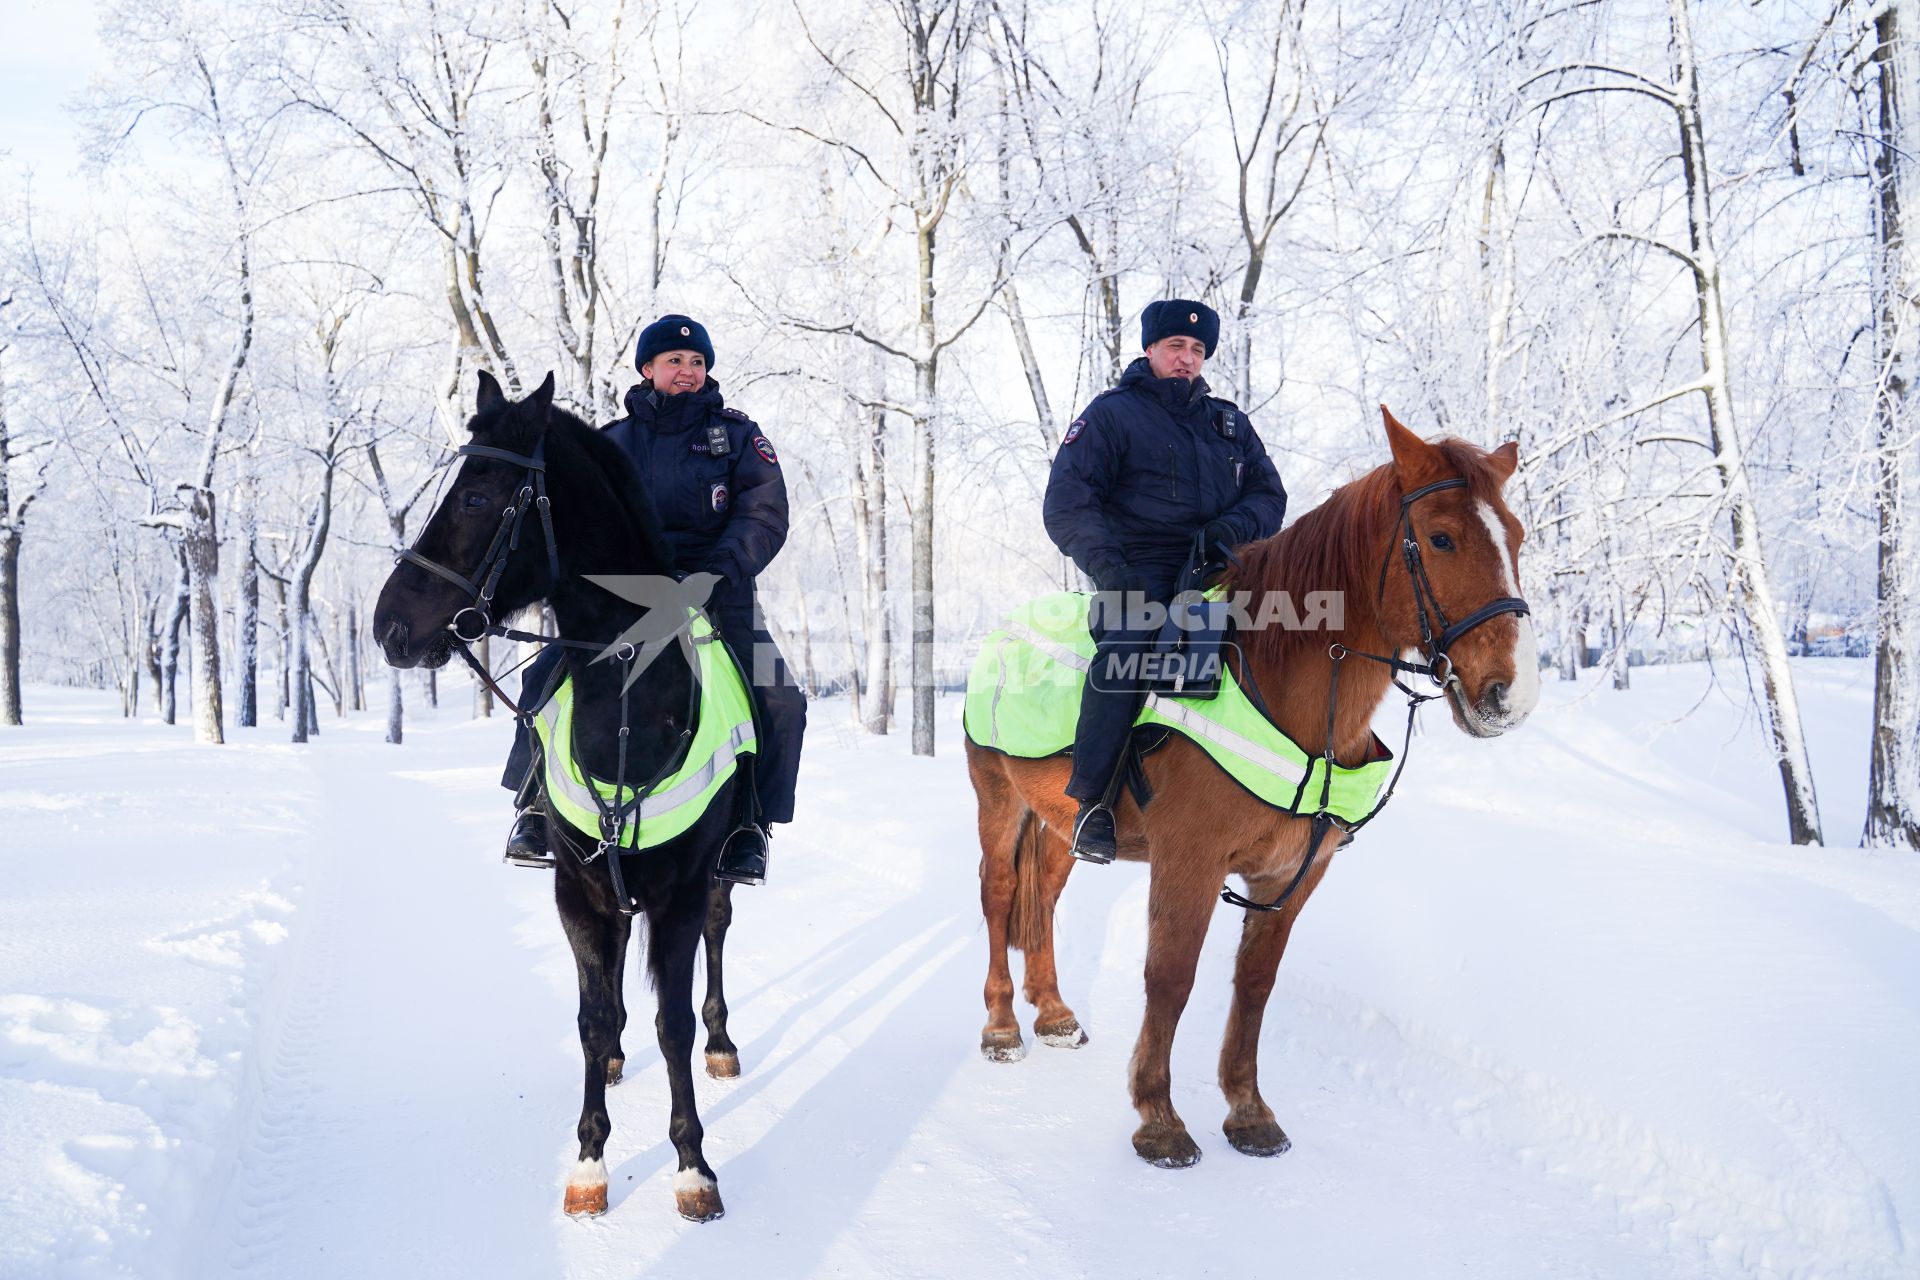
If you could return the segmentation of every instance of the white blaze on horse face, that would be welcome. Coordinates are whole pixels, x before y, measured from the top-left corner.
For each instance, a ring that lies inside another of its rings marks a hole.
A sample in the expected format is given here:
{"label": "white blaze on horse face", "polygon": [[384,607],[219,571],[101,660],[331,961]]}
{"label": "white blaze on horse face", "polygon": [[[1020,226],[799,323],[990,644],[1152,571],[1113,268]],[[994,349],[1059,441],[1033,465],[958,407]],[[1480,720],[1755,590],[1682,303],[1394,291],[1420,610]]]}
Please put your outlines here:
{"label": "white blaze on horse face", "polygon": [[[1517,634],[1513,657],[1515,672],[1507,697],[1508,723],[1516,724],[1530,714],[1538,702],[1540,691],[1537,645],[1530,617],[1515,615]],[[1483,500],[1476,503],[1478,514],[1487,528],[1501,567],[1502,588],[1507,596],[1518,598],[1520,593],[1517,577],[1517,564],[1507,540],[1506,530],[1490,503]]]}

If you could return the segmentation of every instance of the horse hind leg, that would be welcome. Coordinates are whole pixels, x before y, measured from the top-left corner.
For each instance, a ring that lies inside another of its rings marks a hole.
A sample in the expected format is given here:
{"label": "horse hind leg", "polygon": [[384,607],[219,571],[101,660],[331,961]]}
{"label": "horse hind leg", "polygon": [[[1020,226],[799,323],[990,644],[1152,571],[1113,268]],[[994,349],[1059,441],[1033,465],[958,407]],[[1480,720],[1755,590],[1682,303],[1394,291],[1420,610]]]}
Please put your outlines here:
{"label": "horse hind leg", "polygon": [[1011,944],[1024,952],[1024,995],[1037,1011],[1033,1029],[1040,1043],[1055,1048],[1079,1048],[1088,1042],[1087,1034],[1059,993],[1053,925],[1056,905],[1075,864],[1062,837],[1034,817],[1025,824],[1017,855],[1015,899],[1012,910]]}
{"label": "horse hind leg", "polygon": [[724,942],[732,919],[731,882],[717,880],[712,883],[703,937],[705,953],[707,989],[702,1014],[708,1038],[704,1049],[705,1065],[708,1075],[716,1079],[731,1079],[741,1075],[738,1051],[728,1032],[728,1008],[724,994],[723,967]]}
{"label": "horse hind leg", "polygon": [[1002,778],[985,776],[993,766],[969,755],[979,804],[978,827],[983,856],[980,864],[981,902],[988,934],[989,967],[984,993],[988,1019],[981,1036],[981,1052],[992,1062],[1015,1062],[1026,1053],[1012,1003],[1014,989],[1008,955],[1009,931],[1016,888],[1015,850],[1028,826],[1037,822]]}

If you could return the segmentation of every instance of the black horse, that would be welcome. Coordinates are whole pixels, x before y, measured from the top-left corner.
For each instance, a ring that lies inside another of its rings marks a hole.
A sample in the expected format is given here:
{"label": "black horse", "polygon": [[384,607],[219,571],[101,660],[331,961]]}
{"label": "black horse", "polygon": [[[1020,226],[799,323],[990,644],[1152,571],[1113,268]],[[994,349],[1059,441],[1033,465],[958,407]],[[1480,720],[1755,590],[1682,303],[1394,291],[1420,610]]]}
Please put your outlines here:
{"label": "black horse", "polygon": [[[623,775],[619,752],[625,663],[591,657],[642,619],[645,609],[587,581],[585,575],[671,575],[674,560],[637,470],[619,447],[554,402],[552,374],[525,400],[509,401],[484,371],[460,469],[408,556],[398,563],[380,594],[372,625],[391,666],[442,666],[453,653],[454,625],[470,640],[487,624],[544,599],[551,605],[561,637],[580,643],[566,657],[574,684],[574,758],[593,777],[645,781],[670,766],[687,730],[694,674],[680,645],[668,645],[625,694],[629,734]],[[737,1049],[728,1035],[721,960],[731,909],[729,884],[711,878],[716,858],[735,821],[737,777],[726,784],[694,825],[671,842],[637,853],[595,855],[600,837],[552,815],[558,910],[576,961],[580,994],[578,1024],[586,1066],[578,1161],[569,1178],[564,1205],[569,1214],[598,1214],[608,1207],[604,1147],[611,1128],[604,1091],[623,1074],[623,972],[633,913],[646,915],[649,971],[657,994],[656,1030],[672,1093],[669,1135],[680,1158],[674,1186],[679,1213],[698,1222],[720,1217],[724,1208],[703,1149],[690,1063],[695,1031],[691,997],[696,946],[705,938],[708,984],[704,1011],[707,1071],[722,1078],[739,1074]],[[619,859],[626,902],[614,890],[607,859]]]}

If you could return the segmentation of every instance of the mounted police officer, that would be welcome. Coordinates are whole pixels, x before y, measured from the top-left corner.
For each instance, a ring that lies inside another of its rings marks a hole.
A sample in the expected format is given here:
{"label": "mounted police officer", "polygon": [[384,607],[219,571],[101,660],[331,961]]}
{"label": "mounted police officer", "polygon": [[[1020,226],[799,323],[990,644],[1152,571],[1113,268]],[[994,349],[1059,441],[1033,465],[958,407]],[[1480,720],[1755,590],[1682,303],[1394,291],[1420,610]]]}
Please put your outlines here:
{"label": "mounted police officer", "polygon": [[1276,469],[1245,413],[1229,401],[1212,396],[1200,372],[1219,337],[1219,315],[1200,302],[1177,299],[1151,302],[1142,314],[1142,356],[1131,363],[1116,386],[1096,397],[1067,431],[1052,466],[1043,506],[1046,529],[1056,544],[1092,579],[1099,592],[1091,622],[1097,649],[1082,696],[1066,795],[1079,801],[1071,847],[1075,857],[1100,864],[1112,861],[1117,851],[1113,799],[1130,733],[1146,693],[1141,653],[1156,641],[1159,619],[1143,606],[1168,603],[1197,545],[1204,563],[1216,547],[1231,547],[1272,535],[1281,528],[1287,498]]}
{"label": "mounted police officer", "polygon": [[[716,877],[741,884],[765,883],[769,824],[792,821],[795,785],[806,715],[806,698],[793,682],[777,647],[759,618],[753,581],[781,549],[788,530],[788,499],[776,451],[755,421],[725,404],[717,381],[710,376],[715,354],[705,327],[685,315],[669,314],[648,325],[640,334],[634,361],[644,381],[628,389],[624,400],[627,416],[603,428],[635,461],[673,550],[677,573],[707,572],[719,577],[704,608],[743,666],[759,716],[759,754],[752,773],[758,813],[745,812],[717,861]],[[502,782],[523,800],[508,841],[506,860],[527,866],[551,866],[544,813],[535,799],[531,737],[523,724],[518,729]],[[541,692],[563,652],[555,645],[530,664],[522,681],[523,705]]]}

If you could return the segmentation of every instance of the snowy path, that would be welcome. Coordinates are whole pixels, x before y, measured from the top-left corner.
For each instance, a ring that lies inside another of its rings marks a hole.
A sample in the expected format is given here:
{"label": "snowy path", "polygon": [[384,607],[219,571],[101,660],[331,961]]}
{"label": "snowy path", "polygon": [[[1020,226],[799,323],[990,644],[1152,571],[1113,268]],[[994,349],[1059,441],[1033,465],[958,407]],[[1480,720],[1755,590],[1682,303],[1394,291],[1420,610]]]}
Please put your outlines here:
{"label": "snowy path", "polygon": [[[1304,1275],[1895,1276],[1920,1271],[1920,1114],[1903,1083],[1920,1054],[1920,869],[1838,848],[1810,856],[1772,845],[1779,804],[1730,707],[1660,728],[1698,689],[1700,672],[1641,673],[1635,694],[1574,700],[1561,688],[1521,736],[1471,744],[1434,719],[1398,803],[1337,865],[1300,925],[1267,1021],[1261,1079],[1296,1148],[1276,1161],[1252,1161],[1226,1147],[1213,1071],[1238,920],[1218,913],[1175,1052],[1175,1098],[1206,1155],[1193,1171],[1155,1171],[1131,1155],[1124,1072],[1139,1014],[1145,871],[1077,871],[1061,909],[1062,985],[1094,1041],[999,1067],[977,1057],[985,942],[978,923],[970,801],[955,752],[929,762],[845,732],[833,703],[815,709],[799,820],[777,848],[773,887],[738,892],[728,980],[745,1075],[698,1089],[729,1216],[700,1228],[673,1216],[664,1076],[637,982],[627,1079],[612,1095],[611,1213],[578,1223],[558,1212],[579,1097],[571,966],[542,876],[495,862],[506,799],[491,783],[506,726],[445,719],[413,726],[405,748],[386,748],[371,719],[328,731],[310,751],[252,741],[209,758],[156,726],[120,727],[103,704],[64,694],[66,718],[0,743],[10,885],[0,963],[0,1275],[979,1275],[1032,1266],[1062,1276],[1227,1275],[1281,1268]],[[1831,831],[1857,820],[1859,798],[1841,791],[1861,709],[1861,664],[1830,663],[1806,673]],[[156,838],[165,856],[132,856],[78,817],[83,795]],[[235,816],[215,835],[181,817],[216,799]]]}

